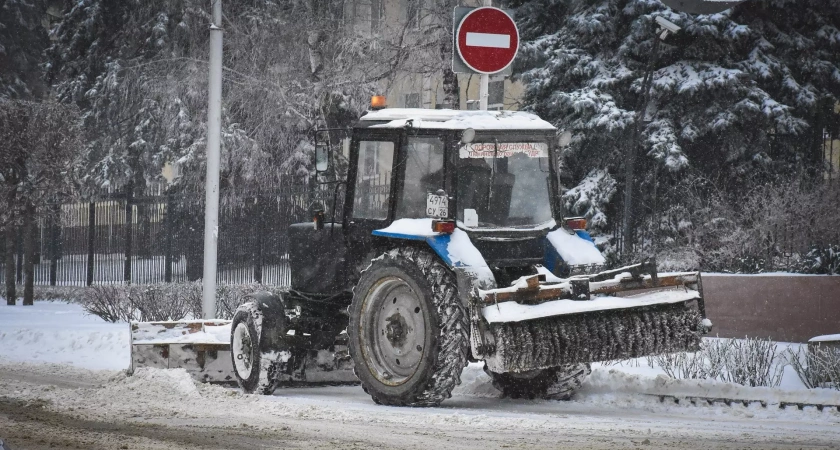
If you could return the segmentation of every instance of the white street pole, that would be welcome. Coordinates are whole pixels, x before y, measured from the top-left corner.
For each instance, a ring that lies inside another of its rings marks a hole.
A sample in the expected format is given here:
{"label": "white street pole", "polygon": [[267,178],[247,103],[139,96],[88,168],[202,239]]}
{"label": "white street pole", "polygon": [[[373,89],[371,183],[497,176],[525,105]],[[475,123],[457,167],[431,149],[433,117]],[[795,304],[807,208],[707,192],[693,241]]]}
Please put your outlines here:
{"label": "white street pole", "polygon": [[221,116],[222,90],[222,53],[223,49],[222,12],[222,0],[212,0],[212,22],[210,26],[209,91],[207,130],[206,208],[205,213],[203,280],[202,310],[204,319],[214,319],[216,315],[216,300],[217,250],[218,228],[219,188]]}
{"label": "white street pole", "polygon": [[[479,110],[488,110],[489,86],[489,74],[480,74],[479,93]],[[482,6],[492,6],[492,0],[482,0]]]}
{"label": "white street pole", "polygon": [[480,74],[479,95],[479,104],[480,110],[488,110],[489,85],[489,74]]}

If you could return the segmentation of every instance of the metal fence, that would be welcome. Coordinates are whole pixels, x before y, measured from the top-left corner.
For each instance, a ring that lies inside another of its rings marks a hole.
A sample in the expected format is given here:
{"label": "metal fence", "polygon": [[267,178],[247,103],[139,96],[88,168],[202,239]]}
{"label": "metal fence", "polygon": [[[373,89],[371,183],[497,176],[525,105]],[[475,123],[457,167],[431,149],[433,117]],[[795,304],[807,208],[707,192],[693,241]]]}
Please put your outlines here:
{"label": "metal fence", "polygon": [[[37,230],[34,280],[36,285],[90,285],[95,284],[181,282],[201,279],[203,271],[204,194],[164,194],[141,197],[111,195],[80,203],[47,205],[39,209]],[[312,203],[319,203],[325,208],[327,219],[333,217],[333,211],[340,217],[345,186],[332,184],[312,188],[302,185],[290,186],[274,191],[220,196],[217,281],[222,284],[260,283],[287,287],[290,283],[287,231],[290,224],[312,220],[309,213]],[[17,281],[22,283],[23,239],[19,236],[14,257]],[[4,282],[5,243],[0,236],[0,282]]]}

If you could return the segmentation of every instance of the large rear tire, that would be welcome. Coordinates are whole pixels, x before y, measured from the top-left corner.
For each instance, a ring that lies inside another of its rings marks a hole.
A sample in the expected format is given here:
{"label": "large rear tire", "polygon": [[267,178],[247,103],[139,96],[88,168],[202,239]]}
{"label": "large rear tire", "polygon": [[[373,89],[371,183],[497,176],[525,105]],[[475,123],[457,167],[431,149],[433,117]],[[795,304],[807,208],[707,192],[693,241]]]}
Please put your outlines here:
{"label": "large rear tire", "polygon": [[402,406],[435,406],[451,396],[452,389],[460,383],[460,375],[468,360],[469,341],[467,316],[458,296],[455,277],[451,270],[428,251],[410,247],[393,249],[373,260],[370,266],[364,270],[354,292],[348,329],[350,353],[355,363],[355,371],[365,391],[379,404]]}
{"label": "large rear tire", "polygon": [[589,364],[574,364],[569,366],[559,367],[521,372],[496,373],[492,372],[485,366],[484,370],[492,379],[493,386],[497,388],[507,398],[522,398],[533,399],[538,398],[556,400],[569,400],[580,387],[585,378],[592,372]]}

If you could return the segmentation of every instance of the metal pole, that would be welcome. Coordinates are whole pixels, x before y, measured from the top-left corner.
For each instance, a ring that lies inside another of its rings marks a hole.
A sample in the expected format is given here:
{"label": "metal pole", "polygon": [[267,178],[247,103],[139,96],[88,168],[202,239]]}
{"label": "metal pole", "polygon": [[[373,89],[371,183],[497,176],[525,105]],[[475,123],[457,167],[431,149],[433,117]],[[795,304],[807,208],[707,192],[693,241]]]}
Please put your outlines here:
{"label": "metal pole", "polygon": [[125,214],[125,227],[124,234],[125,238],[124,259],[124,271],[123,278],[127,285],[131,283],[132,260],[133,230],[133,204],[132,199],[133,185],[129,185],[126,190],[125,206],[124,210]]}
{"label": "metal pole", "polygon": [[222,0],[212,0],[212,21],[210,28],[209,89],[208,114],[206,193],[204,243],[203,280],[202,312],[205,319],[214,319],[216,314],[215,307],[217,260],[219,189],[220,147],[222,80],[222,46],[223,31],[221,27],[222,23]]}
{"label": "metal pole", "polygon": [[635,240],[634,233],[636,224],[634,215],[633,198],[636,153],[637,147],[641,145],[640,139],[641,135],[641,124],[649,101],[654,69],[657,62],[660,42],[662,38],[657,31],[654,42],[651,57],[648,61],[642,88],[642,101],[635,117],[633,133],[627,152],[625,165],[624,212],[622,228],[623,234],[623,245],[621,258],[624,262],[630,258]]}
{"label": "metal pole", "polygon": [[[479,93],[479,109],[485,111],[488,109],[489,87],[489,74],[480,74]],[[492,6],[492,0],[482,0],[481,6]]]}
{"label": "metal pole", "polygon": [[92,286],[94,278],[95,247],[96,217],[96,202],[89,202],[88,207],[88,247],[86,279],[86,286]]}
{"label": "metal pole", "polygon": [[488,110],[489,84],[489,74],[480,74],[479,95],[479,110]]}

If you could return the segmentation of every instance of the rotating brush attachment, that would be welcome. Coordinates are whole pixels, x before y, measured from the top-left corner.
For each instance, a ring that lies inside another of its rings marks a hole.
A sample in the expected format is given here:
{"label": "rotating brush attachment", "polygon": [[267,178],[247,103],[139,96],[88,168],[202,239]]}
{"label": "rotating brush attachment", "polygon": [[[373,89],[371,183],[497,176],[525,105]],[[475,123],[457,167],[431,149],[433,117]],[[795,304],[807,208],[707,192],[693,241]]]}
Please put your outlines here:
{"label": "rotating brush attachment", "polygon": [[496,372],[521,371],[575,364],[634,358],[666,353],[698,350],[701,339],[700,315],[697,310],[681,303],[639,308],[612,310],[580,314],[557,316],[527,321],[490,324],[490,330],[495,338],[496,352],[488,362]]}

